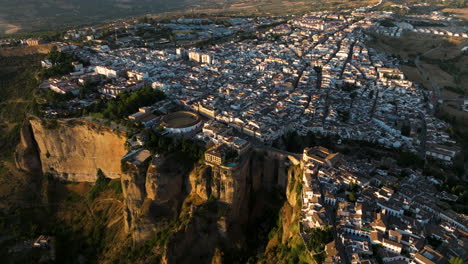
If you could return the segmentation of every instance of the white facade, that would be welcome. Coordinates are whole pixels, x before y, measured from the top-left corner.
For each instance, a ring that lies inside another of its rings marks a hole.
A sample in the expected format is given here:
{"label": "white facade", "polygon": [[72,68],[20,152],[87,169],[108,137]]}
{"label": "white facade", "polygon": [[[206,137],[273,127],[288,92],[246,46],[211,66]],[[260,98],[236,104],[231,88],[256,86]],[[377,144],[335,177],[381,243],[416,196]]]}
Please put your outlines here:
{"label": "white facade", "polygon": [[95,72],[99,74],[103,75],[109,78],[117,78],[118,73],[117,72],[115,69],[112,69],[108,67],[104,66],[96,66],[95,68]]}
{"label": "white facade", "polygon": [[172,134],[177,134],[188,133],[193,131],[197,129],[201,126],[202,122],[201,121],[196,124],[188,127],[180,128],[165,128],[165,130]]}

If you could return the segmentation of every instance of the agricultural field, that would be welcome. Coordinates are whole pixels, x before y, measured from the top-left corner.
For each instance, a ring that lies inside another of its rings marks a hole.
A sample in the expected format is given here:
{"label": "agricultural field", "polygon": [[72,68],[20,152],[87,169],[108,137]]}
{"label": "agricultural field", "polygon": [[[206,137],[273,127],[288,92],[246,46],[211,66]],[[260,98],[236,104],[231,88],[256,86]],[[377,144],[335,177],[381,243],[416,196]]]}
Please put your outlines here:
{"label": "agricultural field", "polygon": [[[262,14],[269,15],[302,14],[310,11],[348,9],[352,9],[377,3],[379,0],[360,0],[356,1],[338,0],[264,0],[254,1],[246,0],[234,1],[230,3],[224,0],[220,1],[214,0],[214,2],[220,3],[216,9],[213,8],[207,11],[216,12],[224,12],[241,15],[245,12],[255,15],[260,15]],[[202,7],[207,4],[201,4]],[[217,5],[208,5],[211,7]]]}
{"label": "agricultural field", "polygon": [[7,34],[53,30],[72,28],[79,26],[105,23],[115,19],[126,18],[148,14],[163,15],[177,15],[224,14],[239,16],[300,14],[308,11],[346,9],[355,8],[377,3],[378,0],[259,0],[254,1],[250,0],[194,0],[135,0],[131,1],[121,0],[105,0],[99,1],[85,0],[81,1],[47,0],[38,1],[34,0],[24,0],[12,6],[13,0],[0,0],[0,34]]}
{"label": "agricultural field", "polygon": [[468,21],[468,8],[462,8],[458,9],[450,8],[445,8],[447,9],[443,9],[442,12],[454,15],[455,17]]}
{"label": "agricultural field", "polygon": [[76,1],[54,0],[24,0],[20,1],[6,0],[0,0],[0,34],[31,32],[70,28],[82,25],[88,25],[108,22],[112,19],[122,18],[150,13],[160,13],[184,8],[184,0],[135,0],[130,2],[123,0],[108,0],[94,1],[90,0]]}

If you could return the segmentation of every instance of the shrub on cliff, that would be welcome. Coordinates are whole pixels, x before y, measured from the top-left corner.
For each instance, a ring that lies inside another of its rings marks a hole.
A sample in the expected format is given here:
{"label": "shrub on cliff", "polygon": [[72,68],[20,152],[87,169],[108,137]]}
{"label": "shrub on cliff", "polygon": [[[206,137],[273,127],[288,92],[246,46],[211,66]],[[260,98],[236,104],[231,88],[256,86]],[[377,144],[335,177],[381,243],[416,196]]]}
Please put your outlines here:
{"label": "shrub on cliff", "polygon": [[43,119],[42,118],[41,123],[46,129],[57,129],[59,126],[59,124],[57,120],[55,119]]}
{"label": "shrub on cliff", "polygon": [[97,179],[94,185],[90,191],[89,192],[88,197],[91,201],[98,197],[101,192],[108,190],[112,190],[117,194],[121,194],[122,192],[122,188],[121,184],[120,179],[111,180],[110,178],[107,178],[100,168],[99,170],[98,168],[97,175]]}
{"label": "shrub on cliff", "polygon": [[109,181],[108,188],[114,190],[115,193],[117,194],[121,194],[123,190],[122,191],[122,187],[120,179],[115,179],[117,180],[114,180],[110,182]]}
{"label": "shrub on cliff", "polygon": [[306,231],[309,235],[309,239],[308,243],[309,249],[310,249],[317,253],[323,251],[325,247],[325,245],[332,241],[333,241],[333,229],[327,227],[325,228],[316,228],[310,229]]}
{"label": "shrub on cliff", "polygon": [[98,169],[97,174],[97,179],[94,186],[92,188],[89,192],[88,197],[90,200],[94,200],[102,191],[106,190],[110,181],[110,179],[105,177],[105,176],[101,169]]}

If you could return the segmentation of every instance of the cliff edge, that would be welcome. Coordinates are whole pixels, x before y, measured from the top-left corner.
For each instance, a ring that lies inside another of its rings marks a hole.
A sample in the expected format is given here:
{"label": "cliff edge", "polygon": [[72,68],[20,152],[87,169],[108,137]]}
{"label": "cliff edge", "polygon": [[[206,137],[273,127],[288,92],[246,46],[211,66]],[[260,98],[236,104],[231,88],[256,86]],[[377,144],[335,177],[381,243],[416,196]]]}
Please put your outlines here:
{"label": "cliff edge", "polygon": [[24,124],[21,133],[21,142],[17,150],[17,166],[22,169],[31,172],[35,170],[40,170],[45,174],[50,174],[60,179],[68,181],[85,182],[95,182],[97,169],[101,169],[108,178],[120,178],[122,174],[120,166],[120,160],[126,154],[125,144],[126,138],[124,133],[114,131],[107,127],[101,126],[94,123],[82,120],[74,119],[44,120],[45,119],[32,118]]}

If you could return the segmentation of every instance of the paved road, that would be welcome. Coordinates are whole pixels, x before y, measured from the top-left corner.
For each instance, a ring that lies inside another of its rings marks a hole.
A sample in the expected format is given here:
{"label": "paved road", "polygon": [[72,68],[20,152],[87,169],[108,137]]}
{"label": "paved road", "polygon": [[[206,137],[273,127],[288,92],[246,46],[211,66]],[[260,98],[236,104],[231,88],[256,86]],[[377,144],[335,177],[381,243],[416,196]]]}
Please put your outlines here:
{"label": "paved road", "polygon": [[424,113],[420,111],[418,113],[423,124],[422,130],[419,136],[419,138],[421,142],[419,153],[420,157],[425,158],[427,147],[427,126]]}
{"label": "paved road", "polygon": [[345,70],[348,63],[350,63],[353,53],[353,50],[356,43],[356,41],[354,41],[351,45],[349,50],[348,55],[343,65],[342,69],[340,73],[339,79],[342,80],[344,73]]}

